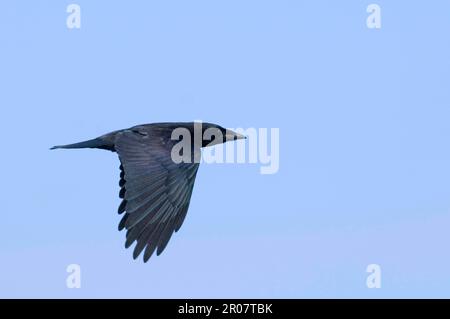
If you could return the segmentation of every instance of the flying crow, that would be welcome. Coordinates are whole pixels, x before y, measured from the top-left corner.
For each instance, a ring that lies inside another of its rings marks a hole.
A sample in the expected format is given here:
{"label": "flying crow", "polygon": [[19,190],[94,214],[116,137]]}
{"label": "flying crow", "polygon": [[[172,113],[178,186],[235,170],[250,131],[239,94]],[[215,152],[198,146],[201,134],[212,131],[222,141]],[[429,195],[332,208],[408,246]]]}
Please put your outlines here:
{"label": "flying crow", "polygon": [[120,162],[120,191],[119,196],[123,199],[118,209],[119,214],[124,214],[119,224],[119,230],[127,229],[125,248],[129,247],[136,241],[133,256],[134,260],[145,250],[143,259],[146,263],[156,249],[157,256],[162,253],[173,233],[179,230],[187,213],[199,164],[200,148],[239,139],[246,138],[242,135],[210,123],[190,123],[160,123],[140,125],[127,129],[115,131],[91,140],[73,144],[52,147],[51,149],[66,149],[95,148],[117,152]]}

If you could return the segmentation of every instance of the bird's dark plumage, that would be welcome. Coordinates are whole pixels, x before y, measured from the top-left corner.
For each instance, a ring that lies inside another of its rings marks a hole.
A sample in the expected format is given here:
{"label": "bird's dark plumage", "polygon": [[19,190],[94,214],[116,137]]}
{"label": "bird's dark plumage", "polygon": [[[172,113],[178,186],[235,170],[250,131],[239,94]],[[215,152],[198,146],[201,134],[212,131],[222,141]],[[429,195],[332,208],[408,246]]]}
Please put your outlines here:
{"label": "bird's dark plumage", "polygon": [[[179,230],[187,214],[196,176],[199,166],[196,161],[176,163],[172,159],[171,154],[173,147],[178,141],[171,139],[172,133],[176,128],[185,128],[194,134],[194,123],[159,123],[136,126],[128,129],[113,132],[88,141],[67,145],[53,147],[52,149],[62,148],[66,149],[79,148],[97,148],[117,152],[120,160],[120,190],[119,195],[122,200],[117,212],[124,215],[119,224],[119,230],[127,229],[125,247],[127,248],[137,241],[133,254],[136,259],[144,250],[144,262],[148,261],[154,252],[158,255],[162,253],[174,232]],[[226,130],[215,124],[203,123],[203,131],[208,128],[214,128],[220,131],[227,139],[219,142],[244,138],[242,135]],[[208,146],[208,141],[203,141],[201,147]]]}

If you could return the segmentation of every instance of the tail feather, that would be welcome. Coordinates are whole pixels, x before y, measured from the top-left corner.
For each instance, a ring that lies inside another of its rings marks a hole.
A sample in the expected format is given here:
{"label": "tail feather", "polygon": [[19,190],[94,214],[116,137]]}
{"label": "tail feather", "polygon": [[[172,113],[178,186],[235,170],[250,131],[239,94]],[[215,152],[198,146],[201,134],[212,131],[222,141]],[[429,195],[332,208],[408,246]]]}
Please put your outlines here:
{"label": "tail feather", "polygon": [[59,145],[51,147],[50,150],[59,149],[73,149],[92,148],[96,148],[109,150],[113,151],[114,150],[114,146],[108,143],[104,140],[99,138],[95,138],[95,139],[90,140],[72,144],[64,145]]}

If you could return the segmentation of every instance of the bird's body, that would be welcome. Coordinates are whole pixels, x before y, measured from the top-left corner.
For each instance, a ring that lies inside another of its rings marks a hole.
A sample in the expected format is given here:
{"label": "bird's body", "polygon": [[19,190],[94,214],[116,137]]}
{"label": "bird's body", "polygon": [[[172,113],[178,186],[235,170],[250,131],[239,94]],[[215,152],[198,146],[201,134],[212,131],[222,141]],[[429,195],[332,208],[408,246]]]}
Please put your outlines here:
{"label": "bird's body", "polygon": [[[135,259],[145,248],[144,261],[148,260],[156,249],[157,256],[164,250],[173,232],[177,232],[181,226],[187,213],[199,164],[195,159],[195,154],[199,148],[232,140],[245,138],[241,135],[233,132],[214,124],[203,123],[200,133],[203,134],[207,129],[217,130],[216,138],[220,134],[223,139],[214,141],[201,139],[201,145],[195,145],[196,124],[192,122],[185,123],[160,123],[140,125],[127,129],[112,132],[88,141],[72,144],[52,147],[52,149],[97,148],[117,152],[121,163],[120,168],[120,196],[122,200],[118,210],[119,214],[124,214],[119,224],[119,230],[127,229],[125,247],[129,247],[136,241],[133,255]],[[173,155],[174,146],[180,141],[173,139],[173,133],[178,129],[190,133],[191,160],[181,161],[174,160]]]}

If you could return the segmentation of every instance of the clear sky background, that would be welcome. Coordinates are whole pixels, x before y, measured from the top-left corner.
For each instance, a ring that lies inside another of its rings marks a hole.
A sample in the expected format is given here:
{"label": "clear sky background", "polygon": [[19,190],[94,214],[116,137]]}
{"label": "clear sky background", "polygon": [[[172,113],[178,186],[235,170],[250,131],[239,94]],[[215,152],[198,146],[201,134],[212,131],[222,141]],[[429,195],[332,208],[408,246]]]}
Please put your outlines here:
{"label": "clear sky background", "polygon": [[[103,297],[195,298],[240,297],[296,298],[305,297],[450,297],[450,124],[450,1],[267,1],[255,0],[199,1],[6,1],[0,3],[0,94],[2,146],[1,166],[0,297],[55,297],[62,298]],[[76,142],[137,124],[165,121],[189,121],[199,119],[231,127],[280,128],[280,173],[261,176],[258,165],[202,165],[198,175],[189,213],[181,231],[174,235],[164,253],[147,264],[132,258],[132,251],[124,249],[124,233],[117,232],[119,161],[114,153],[93,150],[49,151],[51,145]],[[71,30],[66,27],[66,6],[72,2],[81,5],[81,30]],[[382,28],[378,30],[366,28],[367,7],[372,2],[382,6]],[[382,269],[382,289],[366,288],[366,266],[377,263]],[[66,266],[73,263],[81,265],[81,289],[66,288]]]}

